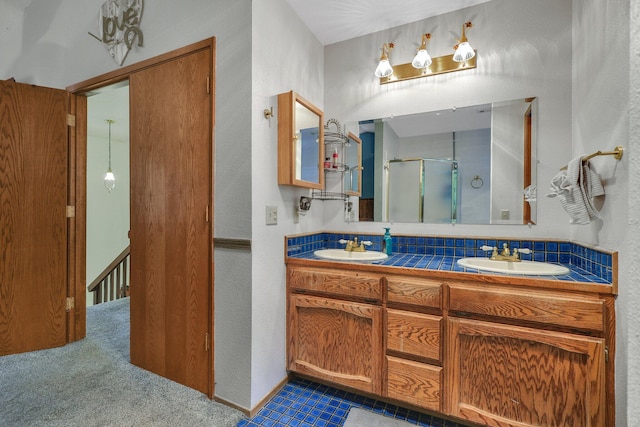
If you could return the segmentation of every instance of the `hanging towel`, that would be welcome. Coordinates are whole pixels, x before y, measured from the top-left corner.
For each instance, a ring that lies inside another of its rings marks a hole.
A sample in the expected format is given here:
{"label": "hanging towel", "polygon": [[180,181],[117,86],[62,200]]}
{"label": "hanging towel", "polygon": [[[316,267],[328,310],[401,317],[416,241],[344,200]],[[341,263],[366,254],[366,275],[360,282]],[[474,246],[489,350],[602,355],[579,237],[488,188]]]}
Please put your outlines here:
{"label": "hanging towel", "polygon": [[568,163],[567,170],[559,173],[552,179],[550,187],[551,191],[546,197],[554,197],[558,196],[561,205],[570,216],[570,223],[577,224],[588,224],[594,219],[601,218],[593,203],[593,197],[604,195],[604,189],[598,175],[591,167],[588,161],[583,163],[581,156],[575,158]]}

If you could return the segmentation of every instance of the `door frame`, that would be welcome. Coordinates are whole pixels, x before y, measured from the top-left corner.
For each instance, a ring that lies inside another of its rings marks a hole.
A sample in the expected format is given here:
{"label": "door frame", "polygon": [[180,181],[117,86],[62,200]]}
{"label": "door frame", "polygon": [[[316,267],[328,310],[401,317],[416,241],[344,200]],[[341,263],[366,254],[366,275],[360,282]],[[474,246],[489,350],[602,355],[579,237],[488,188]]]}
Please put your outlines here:
{"label": "door frame", "polygon": [[[87,95],[98,89],[128,80],[131,74],[202,50],[211,50],[211,85],[213,93],[211,97],[210,137],[212,148],[209,168],[211,189],[209,200],[210,211],[213,212],[214,164],[215,90],[215,36],[186,46],[92,78],[69,86],[66,89],[69,94],[69,121],[74,122],[69,129],[69,205],[75,207],[75,214],[69,223],[68,263],[69,273],[69,296],[75,298],[75,304],[68,315],[68,341],[71,342],[84,338],[86,334],[86,204],[87,152]],[[214,273],[213,250],[213,221],[209,222],[209,258],[210,282],[208,286],[209,296],[209,335],[212,342],[209,354],[208,398],[214,399],[214,347],[213,343],[214,319]]]}

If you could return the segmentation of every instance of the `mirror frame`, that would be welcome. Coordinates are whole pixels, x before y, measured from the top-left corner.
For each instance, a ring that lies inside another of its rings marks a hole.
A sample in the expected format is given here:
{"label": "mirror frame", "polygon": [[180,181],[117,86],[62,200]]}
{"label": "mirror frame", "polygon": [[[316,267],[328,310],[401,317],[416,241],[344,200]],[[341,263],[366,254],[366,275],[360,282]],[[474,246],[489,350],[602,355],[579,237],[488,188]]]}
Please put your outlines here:
{"label": "mirror frame", "polygon": [[[295,93],[294,91],[289,91],[278,95],[278,184],[283,185],[288,185],[313,189],[324,189],[323,157],[324,145],[324,112],[311,103]],[[296,171],[297,163],[296,108],[297,103],[302,106],[318,117],[318,149],[317,156],[318,182],[307,181],[297,178]]]}
{"label": "mirror frame", "polygon": [[[537,156],[537,148],[539,144],[538,127],[538,96],[493,101],[490,103],[492,109],[503,104],[519,101],[528,104],[527,111],[522,110],[527,118],[522,118],[525,122],[523,126],[524,130],[529,129],[529,133],[523,134],[522,144],[527,139],[531,142],[525,149],[529,154],[523,154],[523,177],[523,188],[513,193],[513,202],[522,204],[522,215],[514,216],[512,211],[512,218],[505,220],[493,218],[491,211],[488,222],[471,221],[461,222],[459,216],[455,222],[456,224],[473,225],[524,225],[531,226],[537,224],[537,213],[535,203],[531,206],[524,197],[524,189],[529,185],[538,185]],[[382,222],[389,221],[385,214],[387,199],[386,194],[376,194],[374,196],[373,217],[375,222]],[[397,119],[406,116],[426,114],[433,114],[443,111],[459,111],[464,108],[473,108],[482,106],[485,104],[472,104],[441,110],[414,112],[399,116],[392,115],[387,118]],[[376,159],[375,168],[375,175],[380,176],[381,183],[376,185],[386,193],[386,170],[384,165]],[[358,126],[364,123],[372,123],[378,132],[378,124],[385,122],[386,118],[372,119],[359,120],[350,126]],[[492,163],[490,183],[494,181],[493,171],[495,167]],[[375,149],[377,156],[379,146]],[[438,131],[433,134],[442,133]],[[431,224],[429,221],[424,224]]]}
{"label": "mirror frame", "polygon": [[353,184],[352,179],[349,179],[349,183],[351,184],[350,188],[345,188],[345,194],[349,196],[353,196],[358,197],[361,195],[362,185],[362,143],[361,139],[352,132],[348,132],[347,139],[348,137],[348,143],[353,143],[357,144],[357,155],[356,164],[352,166],[348,163],[349,158],[346,152],[348,151],[348,147],[345,147],[345,165],[350,169],[345,171],[345,176],[344,179],[346,183],[347,178],[345,177],[350,176],[349,170],[354,169],[358,170],[357,183],[357,189],[353,190]]}

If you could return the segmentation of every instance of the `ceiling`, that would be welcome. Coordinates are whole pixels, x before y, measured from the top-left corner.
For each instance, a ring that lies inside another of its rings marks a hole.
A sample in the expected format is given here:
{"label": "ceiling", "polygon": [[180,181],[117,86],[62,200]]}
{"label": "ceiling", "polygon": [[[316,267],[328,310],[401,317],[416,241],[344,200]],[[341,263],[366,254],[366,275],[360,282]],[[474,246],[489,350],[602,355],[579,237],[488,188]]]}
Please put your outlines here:
{"label": "ceiling", "polygon": [[300,18],[322,44],[327,45],[432,17],[489,1],[489,0],[351,0],[286,0]]}

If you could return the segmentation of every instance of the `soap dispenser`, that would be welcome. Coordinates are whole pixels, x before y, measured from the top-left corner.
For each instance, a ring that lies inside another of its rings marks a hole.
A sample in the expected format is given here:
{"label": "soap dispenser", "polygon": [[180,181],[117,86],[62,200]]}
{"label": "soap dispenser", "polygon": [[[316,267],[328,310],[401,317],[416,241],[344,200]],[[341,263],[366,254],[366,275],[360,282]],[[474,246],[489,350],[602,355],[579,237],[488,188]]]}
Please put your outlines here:
{"label": "soap dispenser", "polygon": [[385,228],[385,233],[383,237],[382,247],[382,251],[386,254],[390,256],[392,253],[392,248],[393,244],[392,242],[392,238],[390,234],[390,228]]}

